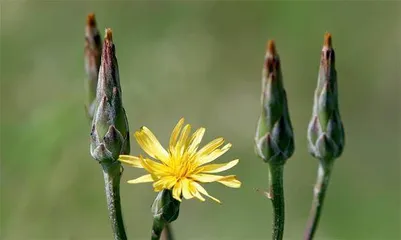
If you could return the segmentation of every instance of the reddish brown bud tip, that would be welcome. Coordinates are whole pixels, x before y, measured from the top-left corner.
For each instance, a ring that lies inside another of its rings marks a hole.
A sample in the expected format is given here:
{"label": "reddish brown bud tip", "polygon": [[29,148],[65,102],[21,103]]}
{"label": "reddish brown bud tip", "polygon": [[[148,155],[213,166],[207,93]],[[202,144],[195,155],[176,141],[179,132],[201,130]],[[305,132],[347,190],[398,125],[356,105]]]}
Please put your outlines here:
{"label": "reddish brown bud tip", "polygon": [[332,37],[330,33],[326,32],[324,38],[324,46],[331,48],[332,46]]}
{"label": "reddish brown bud tip", "polygon": [[276,55],[276,48],[274,40],[269,40],[267,44],[267,52],[274,56]]}
{"label": "reddish brown bud tip", "polygon": [[94,13],[91,13],[87,15],[87,25],[91,27],[96,27],[96,22]]}
{"label": "reddish brown bud tip", "polygon": [[112,29],[111,28],[107,28],[105,31],[105,40],[112,41]]}

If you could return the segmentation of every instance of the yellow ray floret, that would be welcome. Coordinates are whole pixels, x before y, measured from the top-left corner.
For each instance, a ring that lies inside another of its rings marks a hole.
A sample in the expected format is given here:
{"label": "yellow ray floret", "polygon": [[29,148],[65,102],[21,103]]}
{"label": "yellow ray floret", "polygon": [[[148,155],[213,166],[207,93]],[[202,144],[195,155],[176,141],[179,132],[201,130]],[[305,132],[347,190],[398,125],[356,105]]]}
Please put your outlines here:
{"label": "yellow ray floret", "polygon": [[205,128],[200,128],[191,135],[191,126],[188,124],[184,126],[184,120],[182,117],[173,130],[170,138],[168,150],[164,149],[152,132],[147,127],[143,127],[138,131],[136,131],[134,135],[139,145],[151,158],[140,156],[120,155],[118,160],[133,167],[144,169],[149,173],[133,180],[129,180],[128,183],[134,184],[138,183],[153,182],[153,187],[156,192],[166,189],[171,190],[174,198],[180,201],[183,196],[186,199],[196,198],[202,201],[205,201],[204,195],[220,203],[219,200],[209,195],[208,192],[198,183],[218,182],[226,186],[233,188],[239,188],[242,183],[234,175],[222,176],[211,174],[221,172],[229,169],[235,166],[239,161],[238,159],[222,164],[208,164],[227,152],[230,148],[232,144],[227,144],[223,146],[224,142],[224,138],[217,138],[198,150],[201,141],[205,132]]}

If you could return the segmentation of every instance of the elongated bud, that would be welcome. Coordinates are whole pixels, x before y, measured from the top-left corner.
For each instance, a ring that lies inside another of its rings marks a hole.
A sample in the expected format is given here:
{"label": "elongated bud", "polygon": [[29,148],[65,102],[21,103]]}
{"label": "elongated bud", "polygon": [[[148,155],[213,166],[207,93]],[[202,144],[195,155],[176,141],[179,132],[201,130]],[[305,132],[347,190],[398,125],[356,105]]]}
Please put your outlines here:
{"label": "elongated bud", "polygon": [[102,59],[99,72],[98,80],[95,103],[95,108],[94,117],[92,122],[91,141],[91,153],[93,157],[100,162],[107,161],[115,162],[120,154],[127,154],[130,152],[129,131],[127,118],[123,107],[117,59],[115,55],[115,47],[112,40],[112,33],[111,29],[106,29],[105,39],[103,44]]}
{"label": "elongated bud", "polygon": [[153,216],[154,220],[152,230],[152,239],[159,239],[160,236],[165,225],[174,221],[179,217],[180,202],[178,200],[174,199],[170,190],[165,189],[159,192],[152,205],[151,209]]}
{"label": "elongated bud", "polygon": [[255,148],[257,155],[267,162],[275,164],[284,164],[286,160],[292,156],[294,149],[293,131],[288,109],[286,93],[283,84],[280,59],[273,41],[269,41],[267,47],[263,69],[262,78],[262,92],[261,96],[262,112],[257,125],[257,129],[255,139]]}
{"label": "elongated bud", "polygon": [[335,67],[335,53],[332,44],[332,39],[331,34],[326,33],[324,39],[324,44],[322,49],[318,79],[317,85],[314,96],[314,103],[312,116],[308,128],[308,144],[310,153],[315,157],[323,160],[330,161],[338,157],[342,154],[345,142],[345,137],[343,125],[340,115],[338,103],[337,74]]}
{"label": "elongated bud", "polygon": [[101,60],[101,54],[102,48],[100,35],[96,25],[95,15],[92,13],[87,16],[87,20],[85,30],[85,47],[84,51],[85,65],[86,75],[85,88],[87,100],[86,99],[85,106],[86,110],[89,117],[92,121],[95,108],[96,90],[97,86],[98,76]]}

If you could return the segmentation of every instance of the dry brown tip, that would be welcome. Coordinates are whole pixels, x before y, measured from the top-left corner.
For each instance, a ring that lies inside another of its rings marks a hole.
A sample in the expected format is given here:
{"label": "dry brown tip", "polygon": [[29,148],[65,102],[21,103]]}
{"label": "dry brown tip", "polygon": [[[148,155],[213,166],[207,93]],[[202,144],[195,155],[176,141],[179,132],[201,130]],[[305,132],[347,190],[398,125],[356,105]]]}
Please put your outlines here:
{"label": "dry brown tip", "polygon": [[112,29],[110,28],[106,28],[105,33],[105,39],[109,41],[112,41]]}
{"label": "dry brown tip", "polygon": [[93,27],[97,26],[96,25],[96,22],[94,13],[91,13],[87,15],[87,25]]}
{"label": "dry brown tip", "polygon": [[267,52],[273,55],[274,57],[276,54],[276,48],[274,40],[269,40],[267,44]]}
{"label": "dry brown tip", "polygon": [[330,48],[332,47],[332,35],[328,32],[326,32],[324,38],[324,46],[326,46]]}

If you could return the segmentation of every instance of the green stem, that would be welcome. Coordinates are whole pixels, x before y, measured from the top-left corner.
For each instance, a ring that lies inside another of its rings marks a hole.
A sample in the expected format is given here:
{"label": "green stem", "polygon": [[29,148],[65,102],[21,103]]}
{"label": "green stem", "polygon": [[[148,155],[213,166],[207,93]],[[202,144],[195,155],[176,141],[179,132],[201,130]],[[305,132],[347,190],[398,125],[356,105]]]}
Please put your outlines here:
{"label": "green stem", "polygon": [[165,224],[164,229],[163,228],[161,239],[164,240],[174,240],[173,233],[172,235],[172,230],[170,224],[166,223],[168,224]]}
{"label": "green stem", "polygon": [[273,164],[269,163],[269,182],[270,186],[269,189],[268,196],[272,203],[274,212],[273,213],[273,227],[272,240],[282,240],[284,232],[285,208],[284,198],[283,183],[283,165]]}
{"label": "green stem", "polygon": [[102,163],[103,171],[105,186],[105,190],[109,215],[115,240],[127,240],[127,238],[124,226],[122,215],[120,196],[120,180],[122,172],[121,171],[121,164],[117,161],[110,163]]}
{"label": "green stem", "polygon": [[304,237],[304,240],[312,240],[316,231],[318,227],[319,220],[322,212],[324,200],[328,186],[330,178],[331,170],[331,165],[324,164],[324,161],[322,160],[319,165],[318,174],[316,182],[314,189],[314,196],[310,213],[308,223]]}
{"label": "green stem", "polygon": [[154,219],[153,223],[151,236],[151,240],[159,240],[162,234],[164,227],[169,224],[166,224],[164,220],[158,219]]}

